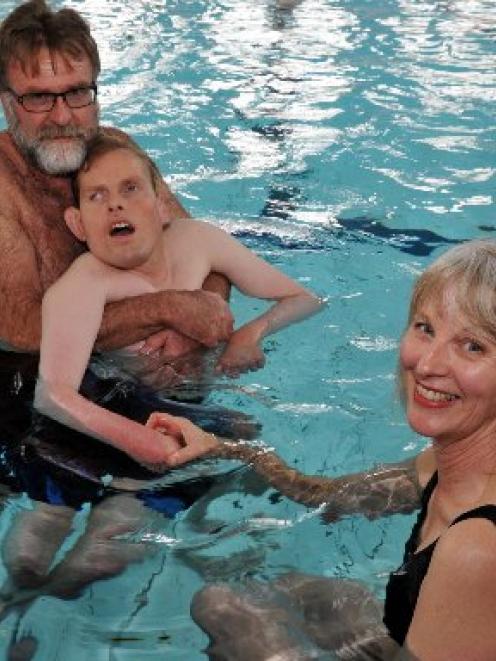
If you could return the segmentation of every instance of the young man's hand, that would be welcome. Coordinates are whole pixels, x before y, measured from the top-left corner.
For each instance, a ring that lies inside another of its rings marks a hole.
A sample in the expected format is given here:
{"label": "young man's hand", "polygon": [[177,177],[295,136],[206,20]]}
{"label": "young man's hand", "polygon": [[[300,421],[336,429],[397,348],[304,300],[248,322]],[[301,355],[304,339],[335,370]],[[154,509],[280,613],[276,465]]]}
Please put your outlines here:
{"label": "young man's hand", "polygon": [[253,333],[246,327],[242,327],[233,333],[218,361],[215,369],[217,373],[222,373],[232,378],[239,376],[239,374],[248,371],[254,371],[263,367],[265,363],[265,355],[258,341],[253,337]]}

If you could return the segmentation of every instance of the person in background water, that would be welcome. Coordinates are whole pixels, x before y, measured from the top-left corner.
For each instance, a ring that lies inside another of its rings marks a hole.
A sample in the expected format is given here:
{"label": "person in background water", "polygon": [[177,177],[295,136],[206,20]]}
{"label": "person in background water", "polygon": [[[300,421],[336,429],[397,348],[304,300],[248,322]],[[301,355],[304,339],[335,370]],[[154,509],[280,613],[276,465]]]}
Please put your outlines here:
{"label": "person in background water", "polygon": [[494,661],[496,650],[496,460],[496,240],[475,240],[451,249],[435,261],[417,280],[411,300],[408,324],[400,344],[400,384],[408,422],[415,432],[432,440],[432,444],[418,456],[400,464],[379,467],[370,472],[331,478],[304,475],[289,467],[269,449],[224,441],[195,427],[191,422],[162,414],[153,415],[148,424],[175,439],[182,447],[168,459],[171,466],[204,455],[248,461],[278,491],[308,506],[323,506],[328,522],[349,514],[362,514],[370,518],[421,509],[406,546],[403,564],[389,576],[384,607],[363,587],[353,582],[292,573],[265,585],[254,581],[238,592],[226,584],[207,586],[194,597],[192,616],[211,637],[210,659],[235,661],[290,660],[316,658],[361,659],[415,658],[424,661]]}
{"label": "person in background water", "polygon": [[75,205],[65,210],[66,223],[78,239],[86,242],[90,251],[77,258],[57,282],[45,292],[42,309],[42,334],[39,375],[34,406],[40,411],[79,431],[115,446],[138,461],[150,464],[164,464],[176,445],[169,446],[162,434],[90,402],[78,392],[90,357],[106,303],[128,297],[168,289],[188,291],[198,289],[211,271],[222,274],[247,295],[276,301],[269,310],[238,328],[231,336],[217,363],[217,370],[234,375],[242,371],[258,369],[264,364],[262,338],[318,311],[323,305],[318,298],[260,258],[224,231],[210,224],[188,219],[168,221],[157,193],[160,177],[157,167],[144,151],[117,138],[100,134],[89,143],[85,162],[75,178]]}

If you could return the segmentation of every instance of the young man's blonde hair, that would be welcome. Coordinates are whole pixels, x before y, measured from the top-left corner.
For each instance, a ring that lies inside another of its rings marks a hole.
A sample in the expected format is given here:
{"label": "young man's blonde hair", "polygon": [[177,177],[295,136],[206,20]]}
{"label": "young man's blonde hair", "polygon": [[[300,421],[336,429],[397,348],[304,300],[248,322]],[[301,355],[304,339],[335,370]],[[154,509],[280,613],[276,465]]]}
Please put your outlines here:
{"label": "young man's blonde hair", "polygon": [[105,155],[112,152],[125,149],[136,155],[144,164],[148,171],[154,191],[158,193],[159,185],[162,179],[160,172],[155,164],[148,154],[125,134],[109,134],[103,130],[99,130],[95,137],[90,140],[87,145],[87,151],[85,159],[79,171],[74,174],[72,181],[73,193],[76,206],[79,206],[80,198],[80,179],[81,175],[88,171],[92,165]]}

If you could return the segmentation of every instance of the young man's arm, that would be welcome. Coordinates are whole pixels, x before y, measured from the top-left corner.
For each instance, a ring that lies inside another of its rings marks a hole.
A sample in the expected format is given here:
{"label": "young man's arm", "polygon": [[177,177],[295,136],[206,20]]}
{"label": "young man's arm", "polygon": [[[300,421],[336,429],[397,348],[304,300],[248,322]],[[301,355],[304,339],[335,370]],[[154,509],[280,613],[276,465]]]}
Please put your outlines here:
{"label": "young man's arm", "polygon": [[163,463],[170,452],[178,447],[174,440],[167,438],[140,424],[108,411],[85,399],[78,392],[91,352],[106,301],[123,297],[140,295],[150,287],[145,281],[129,273],[108,268],[100,263],[91,254],[87,253],[77,259],[66,272],[44,295],[42,307],[42,335],[38,383],[36,387],[34,405],[37,410],[77,430],[121,449],[137,460],[149,464]]}
{"label": "young man's arm", "polygon": [[221,272],[241,291],[249,296],[276,301],[270,309],[234,332],[218,364],[218,369],[234,375],[240,371],[261,367],[264,362],[264,356],[260,344],[263,338],[290,324],[303,319],[315,313],[322,308],[323,303],[318,297],[272,266],[225,232],[211,225],[197,222],[198,233],[201,238],[202,248],[208,252],[212,269]]}

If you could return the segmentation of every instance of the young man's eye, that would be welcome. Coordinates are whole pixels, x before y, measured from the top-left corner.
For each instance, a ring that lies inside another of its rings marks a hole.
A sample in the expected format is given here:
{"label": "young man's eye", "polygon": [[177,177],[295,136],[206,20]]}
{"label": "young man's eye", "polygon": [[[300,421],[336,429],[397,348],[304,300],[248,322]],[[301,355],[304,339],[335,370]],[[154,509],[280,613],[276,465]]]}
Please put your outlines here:
{"label": "young man's eye", "polygon": [[128,192],[133,192],[137,190],[138,189],[138,185],[135,183],[131,182],[126,185],[126,189],[124,189]]}
{"label": "young man's eye", "polygon": [[97,202],[101,200],[103,195],[101,191],[94,191],[90,193],[89,192],[88,199],[90,202]]}

